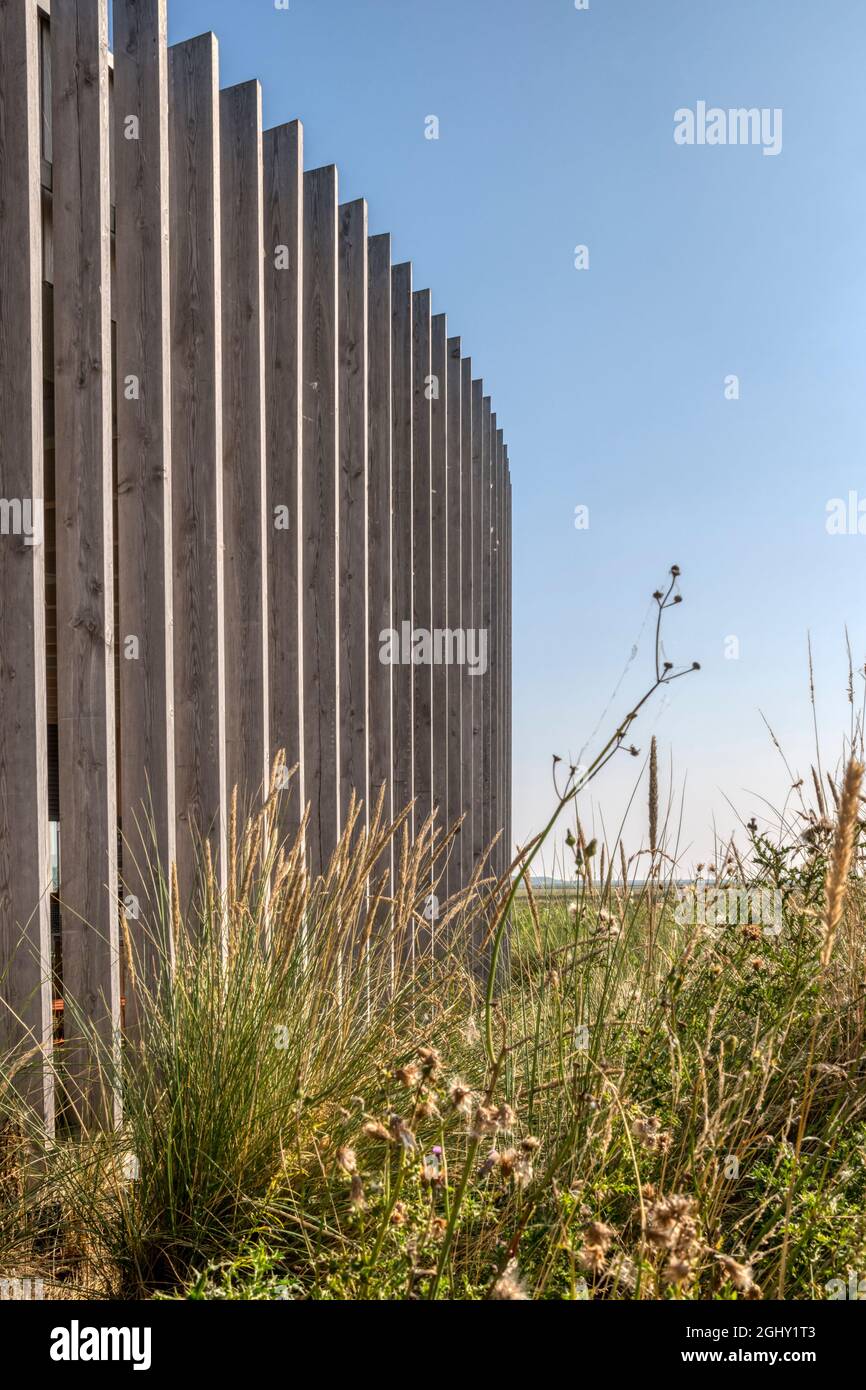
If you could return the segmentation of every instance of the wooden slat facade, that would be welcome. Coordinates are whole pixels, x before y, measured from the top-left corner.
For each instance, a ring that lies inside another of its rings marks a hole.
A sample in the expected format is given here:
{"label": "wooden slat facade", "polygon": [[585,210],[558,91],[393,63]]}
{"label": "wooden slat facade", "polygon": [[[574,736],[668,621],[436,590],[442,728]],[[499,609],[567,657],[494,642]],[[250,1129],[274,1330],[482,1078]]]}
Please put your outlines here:
{"label": "wooden slat facade", "polygon": [[[336,167],[304,171],[304,132],[298,120],[262,132],[262,91],[254,80],[220,92],[217,39],[210,33],[168,48],[166,0],[114,0],[114,55],[108,51],[108,0],[0,0],[0,656],[0,1047],[37,1047],[16,1084],[50,1131],[55,1107],[52,1069],[39,1063],[52,1044],[51,892],[57,871],[55,965],[64,1004],[64,1066],[69,1114],[114,1123],[119,1036],[140,1026],[140,984],[154,982],[163,956],[147,943],[165,914],[164,887],[175,867],[182,909],[196,915],[204,838],[225,890],[227,813],[235,784],[242,807],[257,804],[278,749],[295,772],[280,803],[280,832],[294,835],[309,807],[306,847],[310,875],[325,874],[354,795],[366,809],[383,793],[386,818],[406,810],[411,837],[436,808],[440,832],[463,821],[436,893],[451,897],[467,885],[498,830],[505,832],[490,867],[502,872],[511,840],[511,481],[501,421],[428,290],[414,291],[411,263],[392,265],[390,236],[370,235],[365,201],[339,205]],[[21,508],[44,503],[44,544],[22,535]],[[119,945],[121,907],[133,953],[122,980]],[[486,651],[487,672],[471,676],[465,661]]]}

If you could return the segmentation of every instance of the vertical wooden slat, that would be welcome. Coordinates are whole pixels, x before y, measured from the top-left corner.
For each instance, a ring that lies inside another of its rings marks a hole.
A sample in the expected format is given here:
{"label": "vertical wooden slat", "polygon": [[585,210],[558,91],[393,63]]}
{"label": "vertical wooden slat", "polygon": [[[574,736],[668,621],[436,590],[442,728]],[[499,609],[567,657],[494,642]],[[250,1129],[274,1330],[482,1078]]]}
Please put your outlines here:
{"label": "vertical wooden slat", "polygon": [[[447,340],[447,435],[446,458],[446,627],[453,633],[462,628],[462,514],[461,443],[462,418],[461,341],[456,337]],[[462,708],[465,665],[452,665],[447,672],[447,708],[446,723],[448,754],[448,781],[445,823],[449,831],[462,817]],[[461,886],[461,835],[457,839],[450,854],[446,885],[447,896],[453,896]]]}
{"label": "vertical wooden slat", "polygon": [[337,576],[338,538],[338,341],[337,322],[338,274],[338,200],[336,167],[330,166],[304,174],[304,218],[303,391],[304,415],[302,496],[303,534],[303,651],[304,755],[307,797],[310,801],[309,864],[314,878],[326,870],[339,834],[339,671],[338,667],[339,591]]}
{"label": "vertical wooden slat", "polygon": [[271,755],[283,749],[288,770],[297,769],[279,800],[280,834],[293,838],[299,829],[306,791],[302,753],[301,543],[302,359],[303,229],[303,127],[296,121],[264,133],[265,270],[265,326],[268,566],[268,654]]}
{"label": "vertical wooden slat", "polygon": [[430,816],[432,808],[432,667],[428,654],[415,665],[416,652],[414,638],[419,632],[429,633],[431,626],[431,412],[430,389],[431,361],[431,297],[429,289],[413,293],[413,461],[412,465],[413,523],[413,728],[415,828],[416,835]]}
{"label": "vertical wooden slat", "polygon": [[[112,470],[108,20],[105,0],[80,0],[75,4],[55,5],[51,28],[53,83],[53,181],[55,396],[57,551],[58,702],[61,823],[61,895],[63,916],[64,1064],[70,1096],[83,1121],[118,1119],[118,1095],[113,1085],[120,1021],[113,599]],[[80,1009],[98,1046],[91,1049],[75,1019]]]}
{"label": "vertical wooden slat", "polygon": [[241,806],[249,803],[268,786],[270,745],[268,700],[266,463],[265,446],[263,187],[261,88],[256,80],[220,92],[220,169],[221,173],[222,297],[224,577],[225,626],[226,774],[229,793],[237,786]]}
{"label": "vertical wooden slat", "polygon": [[504,437],[502,429],[496,431],[495,476],[496,524],[494,543],[495,600],[494,613],[496,632],[496,683],[494,697],[496,714],[494,731],[495,745],[496,811],[493,833],[500,835],[497,844],[497,872],[500,877],[505,871],[505,791],[504,783],[505,701],[504,620],[505,616],[504,575]]}
{"label": "vertical wooden slat", "polygon": [[0,423],[0,728],[0,1050],[40,1051],[16,1076],[18,1091],[49,1134],[54,1130],[54,1076],[42,1058],[51,1059],[51,1022],[49,889],[51,876],[48,837],[45,588],[42,363],[42,248],[40,182],[39,29],[33,4],[0,4]]}
{"label": "vertical wooden slat", "polygon": [[[496,552],[498,532],[497,442],[497,416],[491,412],[489,454],[490,460],[488,493],[490,504],[488,547],[489,561],[488,601],[489,625],[487,641],[488,667],[484,680],[485,696],[485,721],[488,732],[488,789],[489,823],[488,840],[491,845],[497,833],[499,809],[498,769],[499,713],[497,697],[499,670],[498,625],[497,560]],[[494,875],[499,872],[499,844],[492,850],[490,870]]]}
{"label": "vertical wooden slat", "polygon": [[[406,625],[411,629],[413,617],[413,525],[413,423],[412,267],[409,262],[392,267],[392,536],[393,626],[401,639]],[[393,792],[395,816],[412,803],[414,778],[413,731],[413,682],[411,665],[401,663],[393,665]],[[410,812],[408,827],[410,836],[413,830],[413,818]]]}
{"label": "vertical wooden slat", "polygon": [[490,665],[491,603],[491,523],[492,519],[491,426],[491,397],[484,397],[482,405],[482,495],[481,541],[482,551],[481,566],[482,606],[479,626],[487,641],[488,669],[484,674],[476,676],[481,704],[482,744],[482,771],[481,788],[482,822],[481,855],[488,855],[492,836],[492,788],[491,777],[492,765],[491,690]]}
{"label": "vertical wooden slat", "polygon": [[[137,977],[153,985],[160,965],[155,946],[162,920],[151,898],[155,856],[166,884],[175,858],[175,800],[172,596],[170,310],[167,18],[166,0],[114,0],[114,92],[116,208],[116,309],[117,492],[121,742],[119,804],[123,838],[123,890],[127,898],[127,921]],[[140,996],[127,979],[126,1024],[131,1028]]]}
{"label": "vertical wooden slat", "polygon": [[[474,523],[473,450],[474,435],[472,363],[468,357],[461,362],[461,627],[465,631],[474,625]],[[461,887],[468,887],[474,867],[474,762],[475,746],[474,723],[474,679],[469,678],[468,670],[464,665],[462,679],[461,724],[461,807],[464,818],[460,838],[461,862]]]}
{"label": "vertical wooden slat", "polygon": [[[387,234],[370,238],[368,252],[369,298],[369,447],[368,468],[369,606],[369,796],[374,807],[384,786],[385,790],[384,815],[390,820],[392,813],[392,664],[381,660],[384,640],[393,627],[391,555],[392,435],[392,413],[391,239]],[[380,865],[380,874],[390,867],[390,853],[387,864]]]}
{"label": "vertical wooden slat", "polygon": [[[431,629],[446,634],[448,628],[447,585],[449,522],[447,506],[448,428],[448,385],[447,318],[442,314],[433,317],[431,352],[432,397],[431,402]],[[432,799],[437,815],[437,826],[443,839],[448,830],[449,741],[449,720],[448,683],[456,669],[435,658],[443,654],[434,647],[434,664],[432,668]],[[439,866],[442,877],[439,896],[444,896],[447,891],[444,860]]]}
{"label": "vertical wooden slat", "polygon": [[172,365],[172,490],[177,838],[178,875],[182,902],[186,903],[195,884],[198,838],[209,838],[222,889],[226,871],[225,657],[223,531],[221,240],[218,66],[216,37],[207,34],[171,48],[169,56],[171,331]]}
{"label": "vertical wooden slat", "polygon": [[364,803],[363,821],[369,816],[368,764],[368,609],[369,595],[367,513],[368,464],[368,242],[366,201],[358,200],[340,207],[339,288],[339,400],[340,440],[339,549],[340,735],[340,794],[341,824],[345,824],[352,796]]}
{"label": "vertical wooden slat", "polygon": [[506,788],[507,867],[511,865],[515,852],[513,833],[513,776],[512,772],[513,750],[513,715],[512,600],[513,590],[512,569],[513,561],[512,490],[508,452],[506,448],[505,463],[507,479],[506,488],[506,532],[507,536],[506,553],[506,687],[507,697],[506,720],[506,750],[505,754]]}
{"label": "vertical wooden slat", "polygon": [[[484,415],[483,404],[483,382],[475,379],[472,383],[472,521],[473,532],[472,579],[472,621],[469,625],[478,635],[483,625],[483,541],[485,522],[483,502]],[[483,703],[484,679],[467,668],[472,692],[473,782],[472,798],[473,810],[473,843],[472,864],[474,870],[482,859],[484,850],[485,814],[483,792]]]}

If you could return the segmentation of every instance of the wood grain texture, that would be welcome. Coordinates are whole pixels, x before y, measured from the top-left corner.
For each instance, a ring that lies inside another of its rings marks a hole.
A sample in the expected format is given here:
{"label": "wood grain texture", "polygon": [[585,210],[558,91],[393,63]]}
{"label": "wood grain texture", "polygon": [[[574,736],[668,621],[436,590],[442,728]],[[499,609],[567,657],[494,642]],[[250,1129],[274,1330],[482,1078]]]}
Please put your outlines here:
{"label": "wood grain texture", "polygon": [[340,207],[339,284],[339,408],[340,430],[339,558],[340,726],[340,798],[341,824],[345,824],[353,794],[364,808],[360,823],[366,824],[369,816],[368,764],[369,592],[367,504],[368,482],[368,219],[366,202],[359,200]]}
{"label": "wood grain texture", "polygon": [[[413,564],[413,630],[429,633],[432,625],[431,531],[431,412],[430,389],[431,363],[431,296],[428,289],[413,293]],[[426,823],[432,811],[432,666],[429,660],[413,664],[413,745],[414,769],[415,833]]]}
{"label": "wood grain texture", "polygon": [[[405,262],[392,268],[392,528],[393,628],[401,634],[404,624],[413,625],[413,391],[412,266]],[[413,683],[411,666],[400,663],[393,666],[393,797],[395,817],[412,803],[414,782],[413,725]],[[414,828],[414,818],[410,812],[407,824],[410,836]]]}
{"label": "wood grain texture", "polygon": [[492,834],[492,758],[491,695],[492,683],[490,663],[490,654],[492,619],[491,562],[492,510],[492,438],[490,397],[482,397],[482,465],[481,502],[482,510],[480,534],[482,551],[481,560],[481,582],[482,604],[479,627],[487,636],[488,666],[485,673],[476,677],[481,704],[482,748],[482,773],[481,782],[482,828],[479,849],[482,856],[489,856]]}
{"label": "wood grain texture", "polygon": [[[166,0],[115,0],[113,29],[115,58],[114,93],[116,216],[115,262],[117,482],[120,739],[119,811],[123,837],[123,888],[129,937],[135,960],[135,976],[153,986],[172,943],[165,941],[155,950],[163,917],[152,897],[150,864],[156,854],[165,882],[175,859],[175,797],[172,580],[168,73]],[[140,995],[126,980],[126,1025],[132,1029]]]}
{"label": "wood grain texture", "polygon": [[505,800],[504,777],[504,713],[505,701],[504,678],[504,627],[505,609],[504,586],[504,432],[497,428],[494,437],[494,466],[495,526],[493,540],[494,595],[494,623],[496,638],[496,649],[494,701],[494,775],[495,779],[494,834],[498,836],[496,852],[496,870],[500,877],[505,871],[505,839],[504,812]]}
{"label": "wood grain texture", "polygon": [[[474,527],[475,499],[473,481],[474,400],[471,357],[461,361],[461,626],[465,632],[474,622],[474,558],[475,544]],[[474,723],[474,681],[464,666],[461,693],[461,804],[463,821],[460,838],[461,863],[460,880],[464,888],[470,881],[474,866],[474,766],[475,746]]]}
{"label": "wood grain texture", "polygon": [[[462,442],[462,394],[461,339],[454,337],[447,340],[447,414],[446,495],[446,627],[453,632],[462,628],[462,485],[461,464]],[[448,781],[445,823],[450,831],[463,816],[462,791],[462,714],[465,665],[454,665],[447,669],[447,691],[446,735],[448,748]],[[450,853],[446,881],[446,893],[450,898],[461,888],[462,831]]]}
{"label": "wood grain texture", "polygon": [[[483,563],[486,510],[484,506],[484,397],[482,380],[473,380],[472,386],[472,622],[466,625],[479,633],[483,626],[484,604],[484,567]],[[474,676],[468,671],[472,697],[473,779],[472,789],[473,827],[472,865],[474,870],[483,860],[486,824],[483,789],[484,749],[483,707],[484,677]]]}
{"label": "wood grain texture", "polygon": [[36,11],[31,4],[4,3],[0,5],[0,421],[0,495],[4,504],[0,522],[0,1054],[38,1052],[14,1077],[19,1094],[49,1136],[55,1127],[53,1073],[42,1061],[51,1054],[51,956],[49,902],[51,875],[48,831],[45,594],[43,419],[42,247],[40,181],[39,35]]}
{"label": "wood grain texture", "polygon": [[186,905],[195,887],[198,842],[209,839],[223,890],[226,870],[225,632],[224,628],[221,249],[218,52],[215,36],[207,34],[169,49],[170,127],[170,231],[172,393],[172,492],[176,791],[178,876],[182,903]]}
{"label": "wood grain texture", "polygon": [[297,768],[279,799],[280,835],[294,838],[300,826],[305,790],[302,748],[301,553],[301,507],[300,478],[303,430],[302,392],[303,216],[303,127],[296,121],[264,132],[266,441],[268,546],[268,660],[271,757],[283,749],[288,770]]}
{"label": "wood grain texture", "polygon": [[[431,628],[445,633],[448,629],[447,583],[448,551],[447,478],[448,454],[448,385],[447,318],[441,313],[432,318],[431,357],[432,392],[431,414]],[[449,772],[448,703],[448,681],[460,667],[446,665],[446,660],[436,661],[434,648],[434,664],[432,670],[432,802],[436,812],[440,837],[444,838],[447,829]],[[443,860],[438,867],[442,880],[439,893],[440,898],[447,894],[446,864]]]}
{"label": "wood grain texture", "polygon": [[516,852],[513,827],[513,625],[512,609],[513,605],[513,536],[512,487],[508,454],[506,449],[507,494],[506,511],[507,540],[506,547],[507,566],[506,585],[506,679],[507,701],[506,728],[506,822],[509,865]]}
{"label": "wood grain texture", "polygon": [[499,810],[498,780],[498,750],[499,728],[498,687],[499,669],[497,563],[498,488],[497,481],[497,416],[491,409],[489,447],[489,485],[488,492],[490,507],[488,548],[489,584],[488,670],[484,679],[485,693],[485,725],[488,736],[488,802],[489,812],[488,843],[491,847],[491,872],[497,874],[499,869],[499,845],[492,845],[496,835]]}
{"label": "wood grain texture", "polygon": [[304,420],[302,477],[304,748],[307,798],[312,802],[308,836],[310,871],[314,877],[325,872],[339,836],[339,748],[338,585],[337,581],[338,533],[338,342],[337,319],[338,279],[338,200],[336,168],[329,166],[304,174],[304,321],[303,386]]}
{"label": "wood grain texture", "polygon": [[[75,4],[55,4],[51,27],[53,83],[53,227],[55,258],[54,311],[57,550],[58,691],[63,985],[65,999],[76,1001],[64,1014],[64,1065],[72,1102],[84,1122],[119,1119],[119,1096],[99,1076],[100,1052],[117,1060],[120,1017],[113,595],[112,381],[111,376],[108,21],[105,0],[80,0]],[[100,1044],[92,1052],[74,1019],[79,1010]]]}
{"label": "wood grain texture", "polygon": [[263,209],[262,117],[260,83],[253,80],[220,92],[221,237],[222,241],[223,502],[225,635],[225,726],[227,786],[230,794],[237,786],[240,806],[251,806],[268,793],[270,753],[267,618],[267,547],[269,526],[266,516]]}
{"label": "wood grain texture", "polygon": [[[391,239],[387,234],[370,238],[368,251],[369,369],[368,515],[369,562],[369,795],[374,807],[384,786],[384,815],[390,820],[392,812],[392,701],[393,665],[381,660],[383,635],[392,629],[391,517],[392,471]],[[390,851],[379,873],[391,868]]]}

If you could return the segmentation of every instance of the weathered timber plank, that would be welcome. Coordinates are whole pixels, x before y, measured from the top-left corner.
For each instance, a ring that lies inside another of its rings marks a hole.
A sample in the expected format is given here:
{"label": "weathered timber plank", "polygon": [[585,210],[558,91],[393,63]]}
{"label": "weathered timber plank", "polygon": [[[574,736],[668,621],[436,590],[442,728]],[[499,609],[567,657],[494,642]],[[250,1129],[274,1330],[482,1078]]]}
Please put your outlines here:
{"label": "weathered timber plank", "polygon": [[[499,730],[497,692],[499,670],[497,566],[496,550],[498,530],[497,443],[497,415],[491,411],[489,447],[489,486],[488,493],[490,504],[488,550],[489,558],[488,602],[489,622],[487,642],[488,669],[484,678],[486,726],[489,734],[487,759],[488,767],[488,841],[491,845],[497,833],[498,805],[498,750]],[[491,873],[498,873],[498,844],[491,852]]]}
{"label": "weathered timber plank", "polygon": [[284,750],[287,772],[297,769],[284,788],[279,803],[279,834],[292,840],[299,830],[305,793],[302,741],[301,561],[301,512],[300,475],[302,455],[303,127],[295,121],[264,133],[266,439],[268,547],[268,660],[271,757]]}
{"label": "weathered timber plank", "polygon": [[[471,358],[464,358],[461,363],[461,626],[464,633],[474,625],[474,530],[473,443],[474,437],[472,369]],[[461,866],[461,886],[466,887],[470,882],[474,866],[474,765],[475,747],[474,724],[474,682],[464,665],[463,671],[461,701],[461,768],[462,772],[461,801],[463,820],[460,838]]]}
{"label": "weathered timber plank", "polygon": [[[413,615],[413,394],[412,264],[404,263],[392,268],[392,536],[393,626],[401,638],[406,627],[411,630]],[[398,660],[393,667],[393,800],[395,817],[412,803],[414,782],[413,723],[413,690],[412,667]],[[407,824],[409,835],[413,832],[414,817],[410,814]]]}
{"label": "weathered timber plank", "polygon": [[507,526],[506,627],[507,636],[506,661],[507,714],[506,719],[506,769],[507,849],[509,866],[515,854],[513,823],[513,583],[512,572],[513,562],[512,487],[508,454],[506,449],[507,492],[506,522]]}
{"label": "weathered timber plank", "polygon": [[504,777],[504,711],[505,707],[504,672],[504,619],[505,611],[504,588],[504,451],[503,430],[497,429],[495,435],[495,524],[493,557],[494,569],[494,620],[496,639],[496,653],[494,698],[495,716],[494,722],[495,776],[494,832],[498,837],[496,855],[496,869],[499,876],[505,872]]}
{"label": "weathered timber plank", "polygon": [[415,829],[416,835],[430,816],[432,807],[432,652],[424,651],[415,665],[417,634],[429,633],[432,625],[431,544],[431,411],[430,388],[431,364],[431,297],[429,289],[413,293],[413,608],[413,730]]}
{"label": "weathered timber plank", "polygon": [[83,1124],[119,1119],[119,1096],[116,1088],[120,1010],[114,657],[113,506],[108,22],[106,0],[81,0],[76,4],[55,4],[51,24],[54,166],[53,188],[58,684],[63,993],[64,997],[64,1071],[69,1099]]}
{"label": "weathered timber plank", "polygon": [[220,92],[220,175],[221,181],[223,436],[222,444],[225,632],[225,727],[227,788],[238,788],[239,804],[252,806],[268,790],[270,751],[268,696],[267,567],[268,524],[266,516],[263,207],[261,84],[253,80]]}
{"label": "weathered timber plank", "polygon": [[40,176],[39,25],[31,4],[1,4],[0,9],[0,422],[0,811],[0,1054],[38,1052],[14,1079],[20,1095],[49,1135],[54,1131],[54,1091],[51,1065],[51,956],[49,898],[51,878],[48,817],[45,602],[42,262]]}
{"label": "weathered timber plank", "polygon": [[[461,340],[456,337],[447,340],[447,436],[446,459],[446,626],[452,633],[462,629],[462,479],[461,475],[462,415]],[[465,664],[451,665],[447,672],[447,700],[446,733],[448,748],[448,784],[445,823],[450,832],[463,815],[462,796],[462,713]],[[459,835],[450,852],[446,884],[447,896],[452,897],[461,887],[461,855],[462,835]]]}
{"label": "weathered timber plank", "polygon": [[162,939],[161,885],[167,884],[175,857],[175,799],[172,574],[168,73],[166,0],[115,0],[113,15],[116,215],[115,270],[119,642],[120,744],[119,806],[122,831],[123,890],[134,969],[126,978],[126,1025],[133,1028],[140,998],[135,979],[153,986],[172,944]]}
{"label": "weathered timber plank", "polygon": [[[472,516],[473,538],[472,568],[473,572],[472,597],[472,622],[467,625],[474,630],[478,642],[483,624],[484,605],[483,601],[485,512],[484,503],[484,433],[483,382],[475,379],[472,383]],[[474,674],[471,667],[467,667],[472,694],[473,780],[472,793],[473,815],[473,839],[472,862],[474,871],[483,858],[486,823],[483,792],[483,751],[484,747],[483,702],[484,678]]]}
{"label": "weathered timber plank", "polygon": [[[391,557],[392,417],[391,239],[387,234],[370,238],[368,254],[369,295],[369,455],[368,459],[369,623],[369,797],[375,807],[384,787],[384,816],[390,820],[392,813],[392,698],[393,666],[382,658],[383,646],[393,626]],[[379,868],[379,876],[391,867],[391,854]]]}
{"label": "weathered timber plank", "polygon": [[[447,492],[448,438],[448,386],[447,317],[441,313],[432,318],[431,360],[431,630],[445,634],[448,629],[447,594],[448,537]],[[448,725],[448,682],[459,668],[446,665],[447,658],[451,653],[451,644],[446,637],[440,650],[434,642],[432,677],[432,801],[436,814],[440,840],[448,833],[448,788],[450,775]],[[440,898],[447,896],[447,865],[442,859],[437,866]]]}
{"label": "weathered timber plank", "polygon": [[337,171],[332,165],[304,174],[304,215],[303,394],[304,416],[302,498],[304,758],[307,796],[312,805],[308,837],[310,871],[315,878],[326,870],[340,833],[339,794],[339,700],[338,625],[339,591],[337,573],[339,547],[338,478],[338,204]]}
{"label": "weathered timber plank", "polygon": [[218,54],[215,36],[209,33],[169,49],[171,336],[172,376],[172,494],[176,797],[178,878],[182,904],[187,904],[195,886],[199,843],[208,838],[222,890],[226,881],[225,635],[224,625],[221,250]]}
{"label": "weathered timber plank", "polygon": [[482,609],[480,627],[487,645],[488,665],[484,674],[476,676],[481,700],[482,745],[482,779],[481,783],[482,829],[481,853],[488,856],[492,837],[492,752],[493,736],[491,724],[491,697],[490,644],[492,621],[491,598],[492,468],[492,421],[490,397],[484,397],[482,422],[482,507],[481,543],[482,547]]}
{"label": "weathered timber plank", "polygon": [[353,794],[364,806],[362,823],[369,821],[368,761],[369,593],[367,513],[368,473],[368,240],[366,201],[358,200],[340,207],[339,282],[339,411],[340,427],[339,550],[340,734],[340,801],[341,823],[345,824]]}

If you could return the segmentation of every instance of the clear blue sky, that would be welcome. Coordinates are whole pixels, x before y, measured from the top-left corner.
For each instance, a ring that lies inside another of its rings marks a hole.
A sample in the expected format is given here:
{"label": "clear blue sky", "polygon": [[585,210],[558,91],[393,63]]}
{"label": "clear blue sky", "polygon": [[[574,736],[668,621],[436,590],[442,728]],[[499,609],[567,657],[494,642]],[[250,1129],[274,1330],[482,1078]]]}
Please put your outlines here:
{"label": "clear blue sky", "polygon": [[[866,81],[866,4],[858,0],[593,0],[587,13],[562,0],[299,0],[279,12],[269,0],[169,0],[171,42],[212,28],[220,39],[222,82],[262,79],[266,125],[301,117],[309,166],[337,162],[342,199],[368,198],[371,232],[392,232],[395,259],[413,259],[416,287],[429,286],[492,396],[510,447],[514,492],[515,834],[528,837],[550,805],[550,755],[576,756],[595,728],[642,628],[650,595],[674,561],[682,567],[685,604],[671,616],[666,640],[670,659],[703,663],[635,731],[642,750],[655,732],[678,799],[684,792],[683,843],[705,857],[713,823],[727,832],[737,812],[761,815],[760,794],[781,802],[789,782],[760,718],[764,710],[797,771],[807,772],[812,740],[806,665],[807,631],[812,634],[825,751],[832,764],[847,724],[845,624],[861,669],[866,651],[866,536],[829,536],[824,523],[827,500],[858,490],[866,500]],[[680,147],[673,142],[674,112],[702,101],[721,107],[782,108],[784,148],[774,159],[751,147]],[[600,780],[581,814],[613,830],[641,765],[625,757]],[[647,627],[604,729],[641,689],[652,662]],[[590,270],[574,269],[576,244],[590,246]],[[740,400],[723,397],[728,374],[740,376]],[[424,139],[425,116],[441,122],[439,142]],[[589,530],[573,527],[577,505],[590,507]],[[727,637],[739,638],[740,660],[725,660]],[[642,812],[629,830],[635,849],[643,831]]]}

